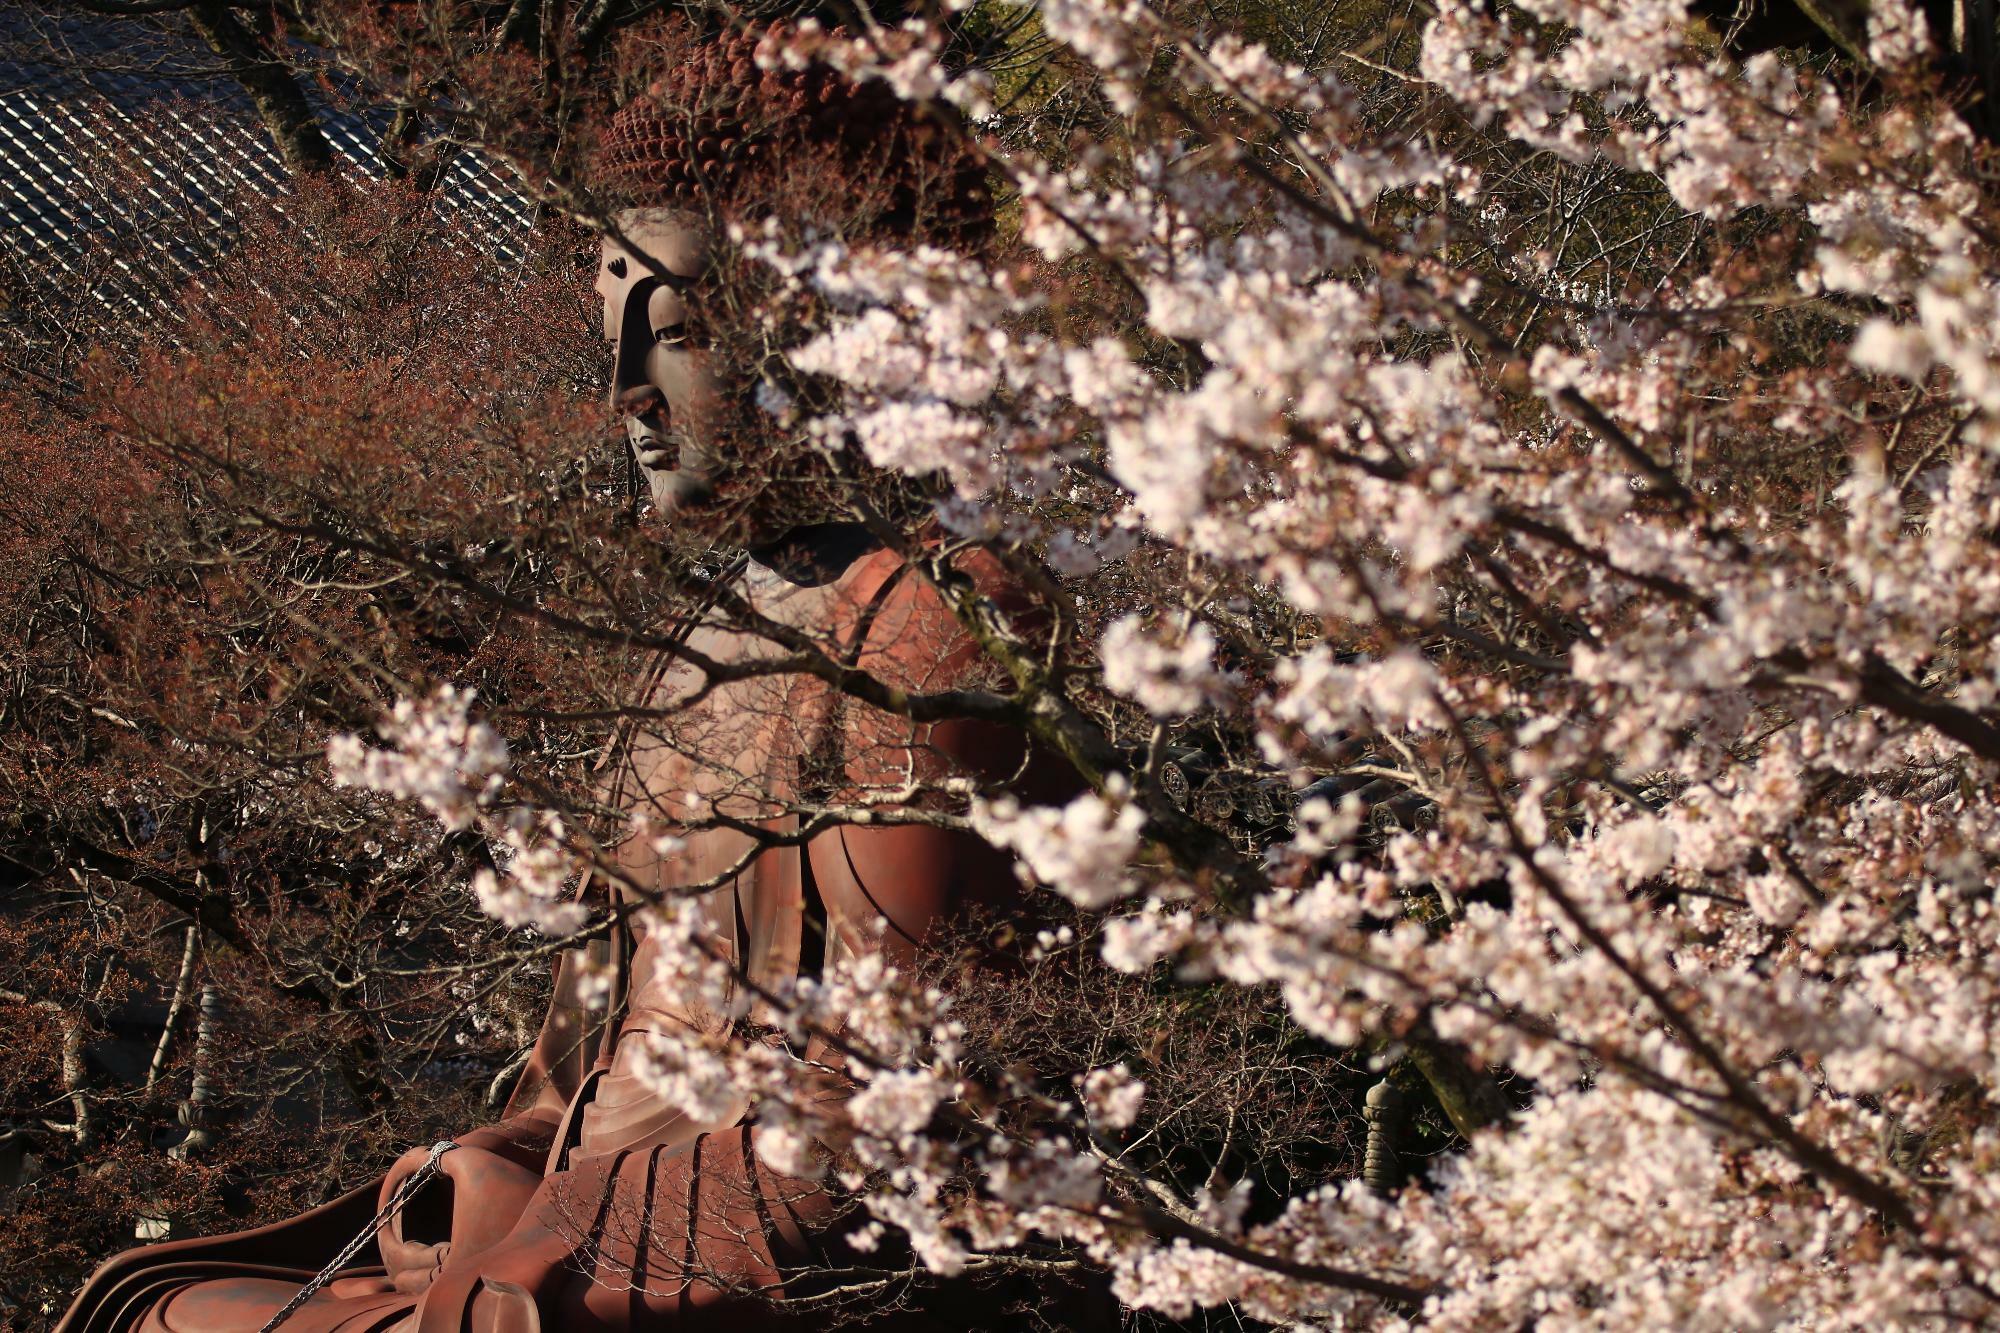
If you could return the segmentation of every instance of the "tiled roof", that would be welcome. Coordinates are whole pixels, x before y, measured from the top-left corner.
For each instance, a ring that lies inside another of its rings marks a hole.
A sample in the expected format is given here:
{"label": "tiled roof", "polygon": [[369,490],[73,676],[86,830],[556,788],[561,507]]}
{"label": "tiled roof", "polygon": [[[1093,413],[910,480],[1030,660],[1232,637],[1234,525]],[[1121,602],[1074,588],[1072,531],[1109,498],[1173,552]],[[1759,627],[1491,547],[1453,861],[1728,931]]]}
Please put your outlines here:
{"label": "tiled roof", "polygon": [[[143,22],[45,10],[27,0],[0,0],[0,339],[47,339],[57,324],[144,318],[165,293],[196,274],[230,235],[232,201],[246,193],[275,194],[284,188],[286,173],[246,94],[201,42],[168,19]],[[531,216],[530,206],[509,184],[505,167],[462,152],[433,192],[441,214],[461,220],[472,243],[502,255],[517,253]],[[309,87],[324,135],[346,168],[374,178],[383,174],[379,145],[387,114],[331,105]]]}

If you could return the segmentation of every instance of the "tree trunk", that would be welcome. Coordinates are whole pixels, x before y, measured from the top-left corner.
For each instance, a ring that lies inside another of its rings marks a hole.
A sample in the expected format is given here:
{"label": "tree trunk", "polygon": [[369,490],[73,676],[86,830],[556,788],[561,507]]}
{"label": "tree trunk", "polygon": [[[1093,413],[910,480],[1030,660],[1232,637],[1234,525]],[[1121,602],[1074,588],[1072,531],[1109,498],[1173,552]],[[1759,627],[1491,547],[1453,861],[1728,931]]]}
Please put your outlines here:
{"label": "tree trunk", "polygon": [[281,58],[283,41],[268,10],[261,15],[257,29],[248,28],[223,0],[198,0],[189,11],[193,23],[211,49],[229,62],[233,73],[249,95],[285,166],[296,175],[327,172],[334,166],[334,156],[313,109],[289,64]]}
{"label": "tree trunk", "polygon": [[213,1144],[215,1136],[209,1121],[209,1103],[212,1099],[214,1048],[221,1012],[221,994],[214,985],[204,985],[200,992],[193,1074],[189,1095],[183,1104],[181,1118],[188,1131],[186,1137],[169,1152],[171,1156],[186,1160]]}
{"label": "tree trunk", "polygon": [[175,1026],[184,1007],[193,974],[199,935],[199,927],[191,924],[187,930],[183,956],[175,986],[159,1039],[149,1066],[145,1087],[148,1094],[153,1090],[163,1069]]}

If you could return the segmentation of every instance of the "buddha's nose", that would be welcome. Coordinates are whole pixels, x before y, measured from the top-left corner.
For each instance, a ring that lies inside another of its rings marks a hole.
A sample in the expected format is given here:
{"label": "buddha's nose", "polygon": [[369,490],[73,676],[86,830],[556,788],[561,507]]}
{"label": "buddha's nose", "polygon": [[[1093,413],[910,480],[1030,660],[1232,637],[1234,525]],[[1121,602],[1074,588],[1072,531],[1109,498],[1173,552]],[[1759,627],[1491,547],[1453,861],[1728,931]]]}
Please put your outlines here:
{"label": "buddha's nose", "polygon": [[659,412],[665,405],[664,395],[657,387],[650,384],[643,384],[622,389],[615,397],[615,406],[623,417],[641,417]]}
{"label": "buddha's nose", "polygon": [[630,442],[640,463],[650,469],[672,468],[678,462],[667,417],[667,404],[661,391],[653,385],[643,384],[619,390],[613,398],[621,423],[618,432]]}
{"label": "buddha's nose", "polygon": [[622,419],[622,428],[636,458],[646,471],[656,505],[667,514],[706,503],[715,494],[704,456],[689,447],[683,432],[674,428],[665,396],[659,388],[649,383],[631,386],[617,392],[613,401]]}

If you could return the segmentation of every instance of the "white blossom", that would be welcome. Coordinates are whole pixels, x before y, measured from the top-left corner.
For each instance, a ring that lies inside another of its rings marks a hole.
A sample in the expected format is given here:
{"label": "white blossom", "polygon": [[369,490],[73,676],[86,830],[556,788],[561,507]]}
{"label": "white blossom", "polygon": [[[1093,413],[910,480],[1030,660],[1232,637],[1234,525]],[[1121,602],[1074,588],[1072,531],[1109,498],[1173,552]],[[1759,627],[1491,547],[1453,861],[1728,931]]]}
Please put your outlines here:
{"label": "white blossom", "polygon": [[373,749],[351,734],[338,734],[327,742],[328,761],[335,781],[376,791],[397,799],[417,799],[450,829],[461,830],[473,824],[480,806],[497,791],[509,760],[506,743],[491,727],[468,716],[475,694],[446,685],[421,704],[406,699],[398,701],[390,715],[376,728],[386,747]]}
{"label": "white blossom", "polygon": [[1130,1127],[1137,1118],[1146,1098],[1146,1084],[1132,1075],[1123,1063],[1091,1071],[1080,1080],[1084,1098],[1094,1124],[1105,1129],[1116,1131]]}
{"label": "white blossom", "polygon": [[1134,698],[1155,715],[1168,716],[1188,713],[1221,700],[1228,678],[1214,667],[1215,640],[1207,625],[1197,622],[1183,630],[1175,643],[1147,630],[1140,616],[1123,617],[1106,629],[1099,648],[1107,687]]}
{"label": "white blossom", "polygon": [[1145,822],[1144,812],[1129,800],[1129,786],[1115,777],[1104,796],[1086,792],[1062,807],[1023,806],[1010,798],[975,802],[971,816],[974,827],[992,844],[1015,851],[1025,871],[1079,905],[1094,908],[1104,907],[1129,893],[1135,885],[1128,866],[1138,847]]}
{"label": "white blossom", "polygon": [[739,1104],[741,1093],[728,1060],[693,1034],[654,1030],[640,1034],[637,1075],[654,1095],[698,1123],[725,1123]]}

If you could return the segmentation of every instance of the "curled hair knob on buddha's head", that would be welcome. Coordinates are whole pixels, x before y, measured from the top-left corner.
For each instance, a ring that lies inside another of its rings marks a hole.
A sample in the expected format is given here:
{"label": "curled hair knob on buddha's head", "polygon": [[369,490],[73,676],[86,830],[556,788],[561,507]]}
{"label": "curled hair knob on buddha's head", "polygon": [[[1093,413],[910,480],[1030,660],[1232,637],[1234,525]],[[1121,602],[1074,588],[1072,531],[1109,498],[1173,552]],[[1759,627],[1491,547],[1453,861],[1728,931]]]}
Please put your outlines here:
{"label": "curled hair knob on buddha's head", "polygon": [[659,73],[607,123],[597,145],[591,179],[601,198],[615,207],[670,207],[735,220],[756,214],[790,216],[851,238],[896,235],[929,239],[968,239],[982,229],[989,212],[982,169],[960,137],[928,111],[904,102],[879,83],[856,85],[824,66],[759,68],[756,50],[780,25],[706,35],[682,19],[660,39]]}

